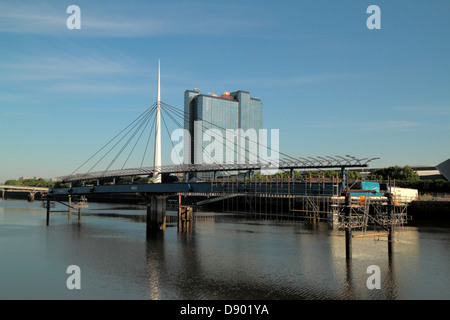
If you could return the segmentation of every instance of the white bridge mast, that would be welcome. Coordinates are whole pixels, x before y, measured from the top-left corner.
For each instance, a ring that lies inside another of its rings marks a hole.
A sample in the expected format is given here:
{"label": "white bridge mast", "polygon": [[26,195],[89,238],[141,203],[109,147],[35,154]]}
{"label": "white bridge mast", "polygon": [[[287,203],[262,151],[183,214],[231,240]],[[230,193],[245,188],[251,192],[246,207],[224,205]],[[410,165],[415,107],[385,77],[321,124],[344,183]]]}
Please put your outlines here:
{"label": "white bridge mast", "polygon": [[161,172],[160,174],[161,168],[161,137],[160,114],[160,62],[158,59],[158,72],[157,95],[157,105],[156,116],[155,139],[154,162],[154,171],[155,169],[154,178],[154,183],[161,183]]}

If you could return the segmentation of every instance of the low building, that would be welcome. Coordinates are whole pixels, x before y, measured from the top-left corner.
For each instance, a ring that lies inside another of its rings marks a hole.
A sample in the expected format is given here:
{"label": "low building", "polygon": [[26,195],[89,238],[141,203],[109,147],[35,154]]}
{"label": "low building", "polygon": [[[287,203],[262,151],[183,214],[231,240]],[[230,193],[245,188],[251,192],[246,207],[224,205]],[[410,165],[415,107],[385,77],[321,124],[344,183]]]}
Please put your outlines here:
{"label": "low building", "polygon": [[419,175],[420,179],[427,180],[434,180],[441,179],[445,180],[450,181],[450,159],[447,159],[447,160],[435,166],[411,166],[412,169]]}
{"label": "low building", "polygon": [[436,166],[438,170],[439,170],[442,175],[443,176],[444,176],[447,181],[450,181],[450,158]]}

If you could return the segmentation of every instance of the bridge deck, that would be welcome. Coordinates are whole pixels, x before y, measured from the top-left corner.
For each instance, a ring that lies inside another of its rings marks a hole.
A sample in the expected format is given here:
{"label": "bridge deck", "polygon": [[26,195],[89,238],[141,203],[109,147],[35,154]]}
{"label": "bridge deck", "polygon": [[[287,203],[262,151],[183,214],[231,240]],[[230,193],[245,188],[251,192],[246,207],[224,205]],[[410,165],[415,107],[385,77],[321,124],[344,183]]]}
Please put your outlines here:
{"label": "bridge deck", "polygon": [[227,194],[239,193],[246,194],[263,194],[318,195],[323,194],[332,195],[340,192],[341,184],[336,181],[325,181],[312,183],[303,181],[294,181],[294,180],[282,182],[278,181],[266,182],[247,181],[242,180],[240,181],[220,181],[184,183],[159,183],[137,184],[124,184],[108,185],[86,186],[63,188],[57,188],[49,190],[49,195],[77,195],[100,194],[127,193],[154,194],[161,194],[193,193],[206,194],[204,193]]}

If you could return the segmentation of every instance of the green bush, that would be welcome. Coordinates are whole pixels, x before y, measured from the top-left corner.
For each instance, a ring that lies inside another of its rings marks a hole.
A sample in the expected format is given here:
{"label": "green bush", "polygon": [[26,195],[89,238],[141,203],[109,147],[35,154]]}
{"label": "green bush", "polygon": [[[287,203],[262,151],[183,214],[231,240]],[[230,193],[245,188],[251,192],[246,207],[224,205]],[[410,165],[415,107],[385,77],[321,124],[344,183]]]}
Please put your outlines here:
{"label": "green bush", "polygon": [[400,187],[407,188],[417,189],[422,193],[426,192],[441,193],[450,193],[450,181],[439,179],[434,181],[432,180],[396,180],[395,185]]}

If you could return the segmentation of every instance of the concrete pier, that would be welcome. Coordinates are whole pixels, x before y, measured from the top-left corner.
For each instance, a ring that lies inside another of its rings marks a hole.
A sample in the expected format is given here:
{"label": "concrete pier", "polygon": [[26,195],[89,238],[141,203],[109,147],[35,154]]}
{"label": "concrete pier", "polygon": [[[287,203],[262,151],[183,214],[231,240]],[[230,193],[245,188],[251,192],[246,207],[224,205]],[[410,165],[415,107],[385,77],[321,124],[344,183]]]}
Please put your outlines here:
{"label": "concrete pier", "polygon": [[147,198],[147,226],[146,224],[147,235],[152,234],[153,232],[165,230],[166,226],[166,197],[162,196],[156,196],[154,197]]}

